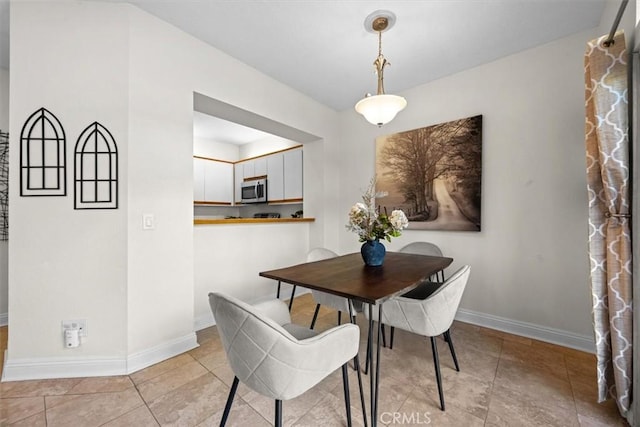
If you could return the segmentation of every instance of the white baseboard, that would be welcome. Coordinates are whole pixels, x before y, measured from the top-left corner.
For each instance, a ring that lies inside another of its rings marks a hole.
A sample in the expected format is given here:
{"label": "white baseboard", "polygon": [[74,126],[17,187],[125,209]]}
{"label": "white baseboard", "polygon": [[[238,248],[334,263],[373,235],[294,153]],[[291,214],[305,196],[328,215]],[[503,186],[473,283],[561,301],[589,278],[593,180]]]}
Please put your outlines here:
{"label": "white baseboard", "polygon": [[164,343],[149,349],[133,354],[126,358],[75,357],[8,360],[5,353],[5,363],[2,373],[2,381],[15,381],[37,379],[67,378],[126,375],[190,350],[198,346],[195,333],[192,332],[184,336]]}
{"label": "white baseboard", "polygon": [[0,327],[3,326],[7,326],[8,324],[8,313],[0,313]]}
{"label": "white baseboard", "polygon": [[126,370],[126,361],[122,359],[88,358],[58,358],[36,359],[27,359],[7,360],[5,357],[5,363],[2,374],[2,382],[41,379],[88,377],[101,376],[120,375],[124,374]]}
{"label": "white baseboard", "polygon": [[127,370],[126,375],[139,370],[170,358],[190,350],[199,346],[195,332],[192,332],[184,336],[164,343],[131,355],[127,357]]}
{"label": "white baseboard", "polygon": [[580,335],[566,331],[491,315],[460,308],[455,317],[459,321],[476,325],[542,341],[587,352],[591,353],[595,353],[595,342],[593,336]]}

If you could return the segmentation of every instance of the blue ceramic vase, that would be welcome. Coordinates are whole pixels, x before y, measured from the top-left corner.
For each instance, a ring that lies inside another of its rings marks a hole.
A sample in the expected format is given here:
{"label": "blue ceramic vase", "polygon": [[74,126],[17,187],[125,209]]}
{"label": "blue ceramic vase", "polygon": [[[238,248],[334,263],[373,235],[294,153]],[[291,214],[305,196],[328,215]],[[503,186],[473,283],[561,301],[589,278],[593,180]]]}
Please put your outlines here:
{"label": "blue ceramic vase", "polygon": [[377,239],[376,240],[368,241],[364,242],[361,248],[361,253],[364,263],[368,266],[382,266],[386,252],[385,246]]}

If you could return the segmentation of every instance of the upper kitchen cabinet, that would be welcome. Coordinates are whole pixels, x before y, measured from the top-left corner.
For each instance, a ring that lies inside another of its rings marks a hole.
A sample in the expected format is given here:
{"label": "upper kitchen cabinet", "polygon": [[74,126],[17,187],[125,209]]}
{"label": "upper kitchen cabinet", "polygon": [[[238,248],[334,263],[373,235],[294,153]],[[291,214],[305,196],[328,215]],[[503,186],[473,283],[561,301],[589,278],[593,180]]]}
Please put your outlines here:
{"label": "upper kitchen cabinet", "polygon": [[243,168],[243,179],[248,180],[254,178],[263,177],[267,175],[267,161],[266,157],[259,157],[244,161],[241,163]]}
{"label": "upper kitchen cabinet", "polygon": [[235,204],[241,204],[241,185],[244,180],[244,167],[243,163],[235,163],[234,166],[234,196]]}
{"label": "upper kitchen cabinet", "polygon": [[233,163],[221,161],[200,157],[194,157],[194,204],[219,205],[231,205],[233,201],[233,193],[234,183],[233,179],[234,173],[234,167]]}
{"label": "upper kitchen cabinet", "polygon": [[269,203],[300,203],[303,199],[303,169],[302,156],[303,150],[301,147],[292,149],[276,153],[266,156],[267,162],[267,191]]}
{"label": "upper kitchen cabinet", "polygon": [[280,201],[284,201],[284,158],[283,153],[275,153],[267,157],[267,196],[269,202]]}
{"label": "upper kitchen cabinet", "polygon": [[303,151],[301,147],[297,149],[283,152],[284,168],[284,199],[287,201],[302,201],[303,197]]}

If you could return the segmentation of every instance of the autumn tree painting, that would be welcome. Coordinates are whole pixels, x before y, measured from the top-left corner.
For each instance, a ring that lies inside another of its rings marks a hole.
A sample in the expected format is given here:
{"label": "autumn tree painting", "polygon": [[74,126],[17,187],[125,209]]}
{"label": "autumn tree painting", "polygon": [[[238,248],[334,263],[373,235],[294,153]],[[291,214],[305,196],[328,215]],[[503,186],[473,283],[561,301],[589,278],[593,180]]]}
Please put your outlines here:
{"label": "autumn tree painting", "polygon": [[382,212],[386,209],[389,213],[394,209],[402,209],[409,218],[409,229],[456,230],[480,231],[481,219],[482,133],[482,115],[471,117],[395,134],[379,137],[376,141],[376,205]]}

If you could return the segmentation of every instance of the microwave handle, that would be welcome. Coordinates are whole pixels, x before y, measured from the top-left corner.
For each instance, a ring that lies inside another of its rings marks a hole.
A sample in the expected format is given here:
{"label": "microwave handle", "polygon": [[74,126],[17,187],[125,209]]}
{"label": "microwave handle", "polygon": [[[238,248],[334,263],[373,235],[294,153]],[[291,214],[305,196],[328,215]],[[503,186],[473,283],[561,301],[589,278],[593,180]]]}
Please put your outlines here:
{"label": "microwave handle", "polygon": [[260,183],[259,182],[256,186],[256,194],[257,198],[262,198],[264,195],[264,184]]}

